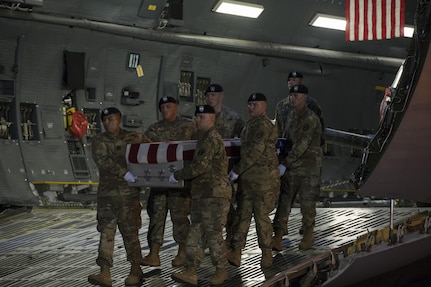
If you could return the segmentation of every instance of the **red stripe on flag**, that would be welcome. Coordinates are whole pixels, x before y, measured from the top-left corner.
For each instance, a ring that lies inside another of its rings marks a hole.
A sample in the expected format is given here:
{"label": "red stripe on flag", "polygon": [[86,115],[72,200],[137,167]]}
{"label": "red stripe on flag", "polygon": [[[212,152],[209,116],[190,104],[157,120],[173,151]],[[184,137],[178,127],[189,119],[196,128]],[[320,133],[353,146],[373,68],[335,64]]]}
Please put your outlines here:
{"label": "red stripe on flag", "polygon": [[148,151],[147,156],[148,163],[153,164],[153,163],[157,163],[157,152],[159,144],[150,144]]}
{"label": "red stripe on flag", "polygon": [[140,144],[131,144],[128,156],[128,160],[130,163],[134,163],[137,164],[138,162],[137,155],[139,150]]}
{"label": "red stripe on flag", "polygon": [[183,151],[183,160],[193,160],[194,152],[194,150],[185,150],[187,151]]}
{"label": "red stripe on flag", "polygon": [[170,162],[177,161],[176,154],[177,149],[178,145],[179,144],[169,144],[167,150],[167,162]]}
{"label": "red stripe on flag", "polygon": [[346,0],[345,12],[346,18],[346,41],[362,40],[385,39],[404,36],[405,0]]}

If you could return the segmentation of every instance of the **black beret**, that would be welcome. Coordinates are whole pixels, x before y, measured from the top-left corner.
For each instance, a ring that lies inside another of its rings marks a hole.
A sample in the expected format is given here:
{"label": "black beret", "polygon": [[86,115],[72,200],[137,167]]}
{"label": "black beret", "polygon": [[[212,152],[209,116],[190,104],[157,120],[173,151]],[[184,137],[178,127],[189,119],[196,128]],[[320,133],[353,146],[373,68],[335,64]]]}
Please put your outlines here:
{"label": "black beret", "polygon": [[210,92],[223,92],[223,87],[221,85],[217,84],[214,83],[214,84],[209,85],[206,89],[205,94],[206,94]]}
{"label": "black beret", "polygon": [[177,102],[175,98],[169,96],[165,96],[161,98],[160,97],[159,104],[159,111],[161,106],[161,105],[167,103],[174,103],[176,104]]}
{"label": "black beret", "polygon": [[198,105],[200,106],[196,106],[195,115],[198,114],[206,113],[207,114],[215,114],[215,111],[213,107],[209,105]]}
{"label": "black beret", "polygon": [[290,93],[297,93],[308,94],[308,88],[306,86],[302,85],[294,85],[292,88],[291,86]]}
{"label": "black beret", "polygon": [[295,71],[291,71],[288,76],[288,80],[290,78],[303,78],[303,74],[299,72]]}
{"label": "black beret", "polygon": [[255,93],[251,94],[248,100],[248,102],[253,101],[264,101],[266,102],[267,100],[265,95],[261,93]]}
{"label": "black beret", "polygon": [[120,109],[119,111],[117,108],[113,107],[107,107],[109,108],[104,108],[101,113],[101,118],[103,122],[104,117],[107,116],[111,115],[112,114],[119,114],[121,115]]}

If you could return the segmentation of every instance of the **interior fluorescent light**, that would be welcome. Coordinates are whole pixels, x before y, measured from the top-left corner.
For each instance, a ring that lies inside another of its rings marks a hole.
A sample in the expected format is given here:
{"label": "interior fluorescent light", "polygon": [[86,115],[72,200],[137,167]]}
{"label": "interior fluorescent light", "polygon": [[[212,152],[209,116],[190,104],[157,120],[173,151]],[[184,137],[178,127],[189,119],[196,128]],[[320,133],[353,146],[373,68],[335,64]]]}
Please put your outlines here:
{"label": "interior fluorescent light", "polygon": [[214,12],[222,13],[226,14],[246,17],[253,18],[258,18],[264,9],[262,5],[242,2],[230,0],[219,0],[213,9]]}
{"label": "interior fluorescent light", "polygon": [[[345,31],[346,23],[346,21],[344,17],[340,17],[336,16],[321,14],[317,13],[310,22],[309,25],[316,27],[326,28],[331,29]],[[413,35],[414,29],[412,26],[405,26],[404,29],[404,37],[409,37],[410,39]]]}
{"label": "interior fluorescent light", "polygon": [[346,23],[346,21],[344,17],[340,17],[328,15],[320,14],[316,14],[309,24],[310,25],[316,27],[318,27],[332,29],[345,31]]}

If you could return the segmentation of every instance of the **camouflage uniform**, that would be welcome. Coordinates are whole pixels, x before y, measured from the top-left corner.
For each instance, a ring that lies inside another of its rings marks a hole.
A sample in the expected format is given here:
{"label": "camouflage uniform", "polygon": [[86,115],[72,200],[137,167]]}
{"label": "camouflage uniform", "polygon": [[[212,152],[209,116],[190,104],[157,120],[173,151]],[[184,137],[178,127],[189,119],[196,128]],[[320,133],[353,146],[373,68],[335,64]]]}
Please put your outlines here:
{"label": "camouflage uniform", "polygon": [[[292,204],[293,195],[290,191],[289,179],[287,175],[281,178],[281,183],[280,194],[277,205],[277,208],[273,223],[274,230],[277,230],[286,235],[288,230],[287,224]],[[288,138],[290,144],[291,140],[288,135],[287,122],[289,116],[293,110],[290,100],[290,96],[285,98],[277,103],[275,115],[278,137],[283,138]],[[306,104],[308,108],[316,114],[320,120],[322,133],[321,134],[320,144],[323,145],[324,141],[324,124],[322,114],[322,110],[314,98],[307,96]],[[283,160],[280,157],[280,162]],[[282,155],[283,157],[287,155]]]}
{"label": "camouflage uniform", "polygon": [[227,107],[223,105],[221,112],[216,115],[215,125],[215,129],[219,132],[223,139],[239,137],[244,126],[244,121],[239,114]]}
{"label": "camouflage uniform", "polygon": [[225,149],[224,144],[220,135],[213,127],[199,137],[192,162],[181,170],[175,171],[174,176],[178,180],[182,179],[191,180],[191,195],[192,199],[191,210],[191,225],[187,243],[187,261],[186,266],[191,267],[198,268],[203,258],[203,239],[207,241],[209,246],[213,265],[219,268],[225,268],[226,261],[226,249],[223,238],[222,229],[225,224],[231,196],[231,190],[227,174],[228,172],[228,162]]}
{"label": "camouflage uniform", "polygon": [[272,234],[272,230],[271,221],[269,217],[270,212],[274,209],[279,190],[279,171],[277,167],[277,157],[275,146],[277,139],[277,135],[276,128],[265,114],[258,117],[250,119],[247,123],[241,134],[241,158],[238,164],[234,165],[233,172],[239,175],[237,196],[238,204],[237,212],[239,217],[239,221],[234,227],[235,232],[233,236],[232,245],[233,249],[243,249],[246,244],[246,239],[250,224],[252,215],[254,215],[258,237],[259,247],[263,250],[271,250]]}
{"label": "camouflage uniform", "polygon": [[[239,114],[227,107],[223,105],[221,113],[216,114],[215,129],[219,132],[223,139],[240,137],[241,132],[245,124],[243,119]],[[233,202],[231,202],[227,219],[226,228],[226,238],[228,243],[230,241],[233,233],[232,227],[238,219],[235,209],[233,205],[236,196],[232,185],[232,198]],[[233,166],[233,162],[230,160],[228,170],[231,170]]]}
{"label": "camouflage uniform", "polygon": [[288,155],[282,162],[287,168],[286,174],[282,178],[286,178],[290,185],[290,192],[286,194],[286,201],[287,205],[279,211],[285,213],[277,219],[287,226],[287,221],[292,205],[294,199],[298,193],[301,209],[303,226],[313,228],[315,223],[316,209],[316,201],[320,193],[322,160],[321,135],[322,131],[320,121],[316,114],[306,107],[304,109],[298,112],[293,110],[289,117],[287,127],[287,135],[292,141],[293,145]]}
{"label": "camouflage uniform", "polygon": [[132,143],[136,143],[149,142],[141,133],[128,131],[121,129],[118,136],[113,136],[106,132],[97,135],[93,138],[92,149],[93,158],[99,169],[100,176],[97,194],[97,218],[98,222],[97,229],[100,233],[99,252],[96,263],[100,266],[113,266],[113,261],[114,239],[116,231],[117,225],[122,235],[127,255],[127,260],[134,264],[140,264],[142,258],[138,232],[141,226],[141,207],[139,199],[139,188],[129,187],[123,177],[128,171],[125,157],[127,144]]}
{"label": "camouflage uniform", "polygon": [[[191,201],[189,189],[152,188],[150,194],[147,205],[147,210],[150,220],[147,237],[148,242],[150,246],[154,243],[162,245],[163,241],[165,225],[168,210],[170,210],[171,219],[173,223],[173,237],[176,242],[186,244],[190,223],[188,216],[190,213],[190,207]],[[196,127],[194,121],[186,118],[177,116],[176,121],[171,121],[161,120],[151,125],[144,133],[152,142],[168,141],[187,140],[196,139]]]}

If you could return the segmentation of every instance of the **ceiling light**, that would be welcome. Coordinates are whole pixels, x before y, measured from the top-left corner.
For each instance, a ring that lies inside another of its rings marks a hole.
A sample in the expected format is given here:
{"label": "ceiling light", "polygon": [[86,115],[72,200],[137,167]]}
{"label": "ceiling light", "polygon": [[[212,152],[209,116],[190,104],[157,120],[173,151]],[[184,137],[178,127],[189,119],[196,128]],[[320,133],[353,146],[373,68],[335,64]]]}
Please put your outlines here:
{"label": "ceiling light", "polygon": [[[316,27],[326,28],[331,29],[345,31],[346,25],[346,21],[344,17],[340,17],[336,16],[321,14],[317,13],[310,22],[309,25]],[[415,29],[411,26],[409,26],[405,25],[404,30],[404,37],[408,37],[411,38]]]}
{"label": "ceiling light", "polygon": [[220,13],[245,17],[253,18],[257,18],[261,14],[264,9],[262,5],[242,2],[230,0],[219,0],[215,6],[212,11]]}
{"label": "ceiling light", "polygon": [[316,27],[326,28],[331,29],[340,30],[344,31],[346,27],[346,21],[344,17],[340,17],[328,15],[321,14],[317,13],[314,17],[309,24],[310,25]]}

